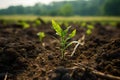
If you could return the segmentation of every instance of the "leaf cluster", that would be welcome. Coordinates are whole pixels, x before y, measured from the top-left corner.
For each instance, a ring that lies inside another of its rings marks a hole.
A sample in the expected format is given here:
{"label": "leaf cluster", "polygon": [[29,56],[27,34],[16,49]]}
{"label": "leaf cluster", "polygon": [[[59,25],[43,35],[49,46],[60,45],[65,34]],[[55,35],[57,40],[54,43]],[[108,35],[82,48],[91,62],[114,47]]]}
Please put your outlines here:
{"label": "leaf cluster", "polygon": [[56,32],[57,35],[60,36],[60,42],[61,48],[62,58],[64,58],[64,54],[66,49],[69,45],[68,40],[74,37],[76,33],[76,29],[75,29],[70,33],[68,33],[70,28],[72,28],[70,26],[65,29],[62,29],[60,25],[53,20],[52,21],[52,27]]}
{"label": "leaf cluster", "polygon": [[45,33],[43,32],[38,32],[37,34],[39,38],[39,39],[41,43],[44,37],[45,37]]}

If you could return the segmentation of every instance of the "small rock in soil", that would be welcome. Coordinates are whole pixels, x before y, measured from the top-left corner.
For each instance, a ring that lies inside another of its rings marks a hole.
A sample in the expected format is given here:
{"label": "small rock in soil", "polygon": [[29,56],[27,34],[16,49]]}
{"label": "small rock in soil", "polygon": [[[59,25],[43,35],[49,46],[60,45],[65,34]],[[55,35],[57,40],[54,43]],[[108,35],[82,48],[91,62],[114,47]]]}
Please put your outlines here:
{"label": "small rock in soil", "polygon": [[62,79],[60,80],[72,80],[70,75],[67,73],[62,77]]}
{"label": "small rock in soil", "polygon": [[53,55],[48,55],[48,60],[53,60]]}
{"label": "small rock in soil", "polygon": [[66,68],[62,67],[59,67],[55,69],[55,73],[60,73],[62,75],[66,74],[67,72],[68,74],[68,70]]}
{"label": "small rock in soil", "polygon": [[70,77],[68,73],[68,70],[63,67],[59,67],[55,69],[49,76],[49,80],[70,80]]}

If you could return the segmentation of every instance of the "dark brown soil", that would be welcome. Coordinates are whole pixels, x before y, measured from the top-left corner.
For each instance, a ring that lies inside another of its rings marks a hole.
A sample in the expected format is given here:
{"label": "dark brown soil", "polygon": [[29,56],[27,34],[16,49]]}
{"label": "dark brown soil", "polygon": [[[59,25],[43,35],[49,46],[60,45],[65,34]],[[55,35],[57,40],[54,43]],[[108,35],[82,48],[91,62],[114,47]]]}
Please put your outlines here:
{"label": "dark brown soil", "polygon": [[[95,28],[91,35],[86,35],[85,38],[85,45],[81,46],[81,44],[77,49],[73,57],[70,56],[71,52],[72,52],[75,45],[70,46],[66,51],[65,59],[63,61],[61,58],[60,47],[59,38],[55,33],[55,31],[51,28],[51,24],[50,22],[46,23],[42,20],[43,21],[40,20],[42,24],[37,26],[38,27],[32,27],[33,22],[28,23],[32,26],[31,27],[27,29],[23,29],[22,27],[23,26],[16,23],[9,23],[5,25],[1,21],[0,24],[0,80],[4,80],[6,75],[7,80],[114,80],[118,78],[118,80],[120,80],[120,29],[118,24],[116,27],[108,26],[104,26],[99,23],[94,24]],[[77,35],[72,39],[69,41],[76,40],[77,40],[82,37],[83,34],[85,34],[85,28],[78,26],[81,24],[76,24],[70,23],[71,26],[72,24],[72,29],[77,29]],[[40,31],[44,31],[46,35],[45,39],[44,37],[42,44],[39,40],[38,36],[36,34]],[[112,79],[111,77],[106,77],[106,75],[100,76],[99,73],[106,74],[112,75]],[[94,71],[98,72],[98,74],[94,72]],[[62,27],[64,28],[64,24]]]}

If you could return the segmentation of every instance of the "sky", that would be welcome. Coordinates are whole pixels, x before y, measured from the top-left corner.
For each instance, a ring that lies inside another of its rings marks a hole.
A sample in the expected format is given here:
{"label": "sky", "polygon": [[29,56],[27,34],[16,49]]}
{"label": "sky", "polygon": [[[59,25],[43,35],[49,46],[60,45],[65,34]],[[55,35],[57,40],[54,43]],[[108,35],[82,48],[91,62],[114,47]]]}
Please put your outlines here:
{"label": "sky", "polygon": [[[3,9],[9,7],[9,6],[14,5],[15,6],[15,5],[31,6],[34,5],[35,3],[40,2],[45,4],[48,4],[54,1],[64,1],[64,0],[0,0],[0,9]],[[66,0],[65,0],[66,1]]]}

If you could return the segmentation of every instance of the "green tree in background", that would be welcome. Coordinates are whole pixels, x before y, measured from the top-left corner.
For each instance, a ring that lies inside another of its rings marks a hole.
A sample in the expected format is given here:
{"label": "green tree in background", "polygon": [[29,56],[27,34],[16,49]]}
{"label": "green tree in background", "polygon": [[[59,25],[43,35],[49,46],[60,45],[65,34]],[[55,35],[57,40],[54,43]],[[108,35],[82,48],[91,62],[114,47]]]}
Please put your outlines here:
{"label": "green tree in background", "polygon": [[28,14],[38,15],[49,16],[47,15],[52,16],[72,16],[76,15],[85,16],[102,16],[100,15],[105,16],[120,16],[120,0],[77,0],[65,1],[66,0],[58,2],[53,2],[50,4],[46,5],[41,3],[37,3],[33,6],[31,6],[23,7],[22,5],[16,6],[11,6],[5,9],[0,9],[0,15],[8,15],[21,14],[30,15]]}
{"label": "green tree in background", "polygon": [[59,11],[60,11],[59,14],[63,16],[69,16],[73,14],[73,9],[71,4],[66,4],[62,6]]}
{"label": "green tree in background", "polygon": [[106,0],[105,4],[104,5],[104,11],[105,15],[114,16],[112,15],[116,16],[120,16],[120,0]]}

